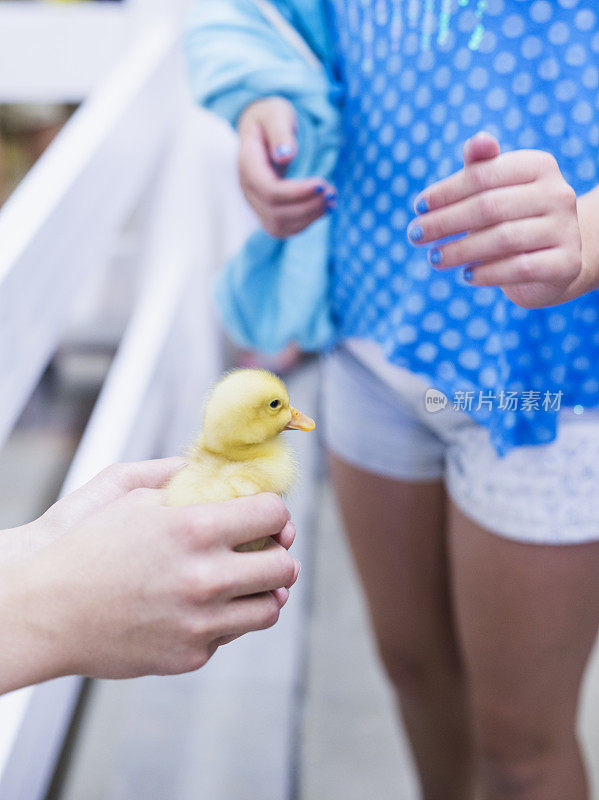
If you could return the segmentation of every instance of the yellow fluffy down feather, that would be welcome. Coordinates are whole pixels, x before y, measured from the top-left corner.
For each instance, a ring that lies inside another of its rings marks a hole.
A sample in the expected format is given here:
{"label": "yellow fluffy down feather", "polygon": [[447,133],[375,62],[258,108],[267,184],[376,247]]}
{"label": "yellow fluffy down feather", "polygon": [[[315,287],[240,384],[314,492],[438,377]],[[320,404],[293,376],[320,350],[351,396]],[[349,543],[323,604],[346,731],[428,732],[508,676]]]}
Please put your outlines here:
{"label": "yellow fluffy down feather", "polygon": [[[279,433],[290,429],[310,431],[316,427],[314,421],[291,406],[287,389],[279,378],[266,370],[252,369],[240,369],[229,373],[217,383],[208,398],[205,406],[203,430],[186,454],[186,463],[166,484],[166,503],[171,506],[220,501],[265,492],[284,494],[290,490],[296,476],[296,466],[294,456]],[[266,546],[268,538],[238,547],[237,550],[259,550]]]}

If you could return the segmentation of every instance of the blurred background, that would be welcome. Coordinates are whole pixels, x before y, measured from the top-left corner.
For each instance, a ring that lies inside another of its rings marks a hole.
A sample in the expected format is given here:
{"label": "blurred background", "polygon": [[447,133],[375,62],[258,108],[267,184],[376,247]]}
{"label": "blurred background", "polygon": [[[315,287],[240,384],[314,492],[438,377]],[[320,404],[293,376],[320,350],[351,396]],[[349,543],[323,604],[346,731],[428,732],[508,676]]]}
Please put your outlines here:
{"label": "blurred background", "polygon": [[[256,224],[235,183],[235,136],[224,123],[191,105],[179,46],[186,8],[185,0],[86,0],[76,1],[0,0],[0,529],[19,525],[39,515],[62,493],[76,487],[108,463],[177,453],[199,426],[203,395],[212,379],[232,363],[255,363],[257,355],[237,352],[225,340],[212,314],[211,293],[214,274]],[[294,553],[304,564],[301,577],[276,629],[249,636],[220,651],[202,672],[181,677],[105,682],[68,678],[0,697],[0,800],[330,800],[416,800],[418,794],[404,738],[395,725],[392,697],[378,665],[355,572],[345,546],[318,439],[314,436],[296,439],[303,478],[290,503],[299,531]],[[275,366],[284,371],[297,405],[318,419],[318,363],[313,359],[287,353]],[[599,772],[599,666],[595,658],[586,683],[583,728],[594,776]]]}

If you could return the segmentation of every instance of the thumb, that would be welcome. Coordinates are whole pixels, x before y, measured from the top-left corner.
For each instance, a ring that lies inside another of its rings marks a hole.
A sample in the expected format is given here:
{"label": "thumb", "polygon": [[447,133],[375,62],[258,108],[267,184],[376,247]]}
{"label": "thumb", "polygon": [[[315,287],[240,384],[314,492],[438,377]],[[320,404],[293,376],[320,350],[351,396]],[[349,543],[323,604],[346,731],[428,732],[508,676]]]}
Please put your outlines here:
{"label": "thumb", "polygon": [[467,165],[479,161],[493,158],[500,154],[500,146],[496,138],[484,131],[476,133],[472,138],[468,139],[464,145],[463,152],[464,164]]}
{"label": "thumb", "polygon": [[277,165],[285,166],[291,162],[297,153],[296,121],[296,113],[291,103],[283,98],[271,98],[261,109],[260,122],[263,134],[271,160]]}

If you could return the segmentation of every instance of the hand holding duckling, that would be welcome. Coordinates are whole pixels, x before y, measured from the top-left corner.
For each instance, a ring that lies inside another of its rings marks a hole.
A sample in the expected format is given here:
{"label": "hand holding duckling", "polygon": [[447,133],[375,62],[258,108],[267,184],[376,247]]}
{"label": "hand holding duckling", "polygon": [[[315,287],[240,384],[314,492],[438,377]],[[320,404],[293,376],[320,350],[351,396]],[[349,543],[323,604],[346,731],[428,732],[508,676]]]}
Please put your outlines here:
{"label": "hand holding duckling", "polygon": [[[187,452],[187,462],[166,484],[166,503],[172,506],[220,501],[265,492],[284,494],[290,490],[296,476],[297,468],[293,454],[279,434],[284,430],[312,431],[316,422],[291,406],[287,389],[280,379],[266,370],[254,369],[240,369],[228,374],[216,384],[206,403],[203,430]],[[239,546],[236,550],[261,550],[267,545],[267,537],[248,544]]]}

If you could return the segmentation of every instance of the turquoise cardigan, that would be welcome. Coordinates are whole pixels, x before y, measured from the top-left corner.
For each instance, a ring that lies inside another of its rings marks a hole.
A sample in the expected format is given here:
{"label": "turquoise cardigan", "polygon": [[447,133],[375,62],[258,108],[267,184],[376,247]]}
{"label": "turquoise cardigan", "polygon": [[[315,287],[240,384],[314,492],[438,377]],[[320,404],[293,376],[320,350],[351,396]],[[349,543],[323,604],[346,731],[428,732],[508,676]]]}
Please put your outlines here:
{"label": "turquoise cardigan", "polygon": [[[271,3],[301,36],[318,60],[318,65],[310,64],[251,0],[195,0],[185,39],[185,47],[192,91],[197,103],[227,119],[234,127],[245,106],[258,99],[274,95],[282,96],[293,102],[298,118],[298,153],[287,173],[289,177],[319,176],[330,180],[337,160],[340,143],[340,88],[333,75],[332,54],[323,0],[271,0]],[[219,274],[216,286],[216,299],[224,324],[232,338],[240,344],[269,353],[277,352],[293,340],[304,350],[319,350],[331,345],[336,337],[329,304],[329,219],[326,215],[300,233],[285,240],[277,240],[261,230],[252,235],[243,250]]]}

